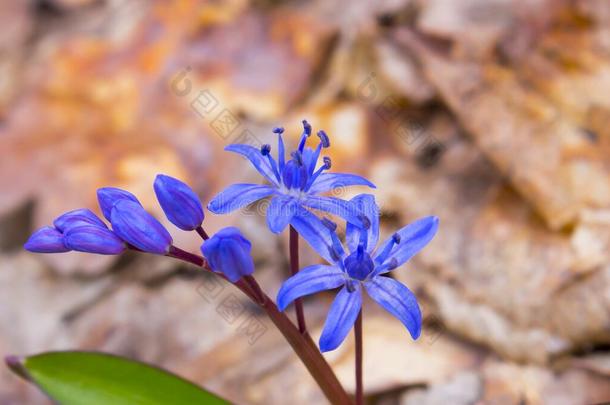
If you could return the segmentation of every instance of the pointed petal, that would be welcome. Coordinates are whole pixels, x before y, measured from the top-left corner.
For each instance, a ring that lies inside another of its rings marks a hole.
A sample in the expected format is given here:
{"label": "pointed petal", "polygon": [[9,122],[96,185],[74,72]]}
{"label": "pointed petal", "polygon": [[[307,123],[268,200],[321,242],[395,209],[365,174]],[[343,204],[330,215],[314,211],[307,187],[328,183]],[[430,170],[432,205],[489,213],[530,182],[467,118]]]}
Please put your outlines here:
{"label": "pointed petal", "polygon": [[325,226],[318,217],[300,206],[297,213],[292,219],[291,224],[296,230],[320,256],[330,263],[336,263],[342,260],[344,252],[334,252],[332,236],[332,231]]}
{"label": "pointed petal", "polygon": [[364,283],[367,292],[369,296],[385,309],[400,320],[410,333],[413,339],[417,339],[421,332],[422,317],[420,309],[415,296],[408,288],[399,282],[388,277],[378,276],[369,281]]}
{"label": "pointed petal", "polygon": [[298,202],[294,197],[283,195],[278,195],[271,200],[271,203],[267,210],[267,222],[269,227],[272,232],[277,234],[282,232],[290,222],[296,213],[299,206]]}
{"label": "pointed petal", "polygon": [[47,226],[41,228],[32,234],[24,246],[25,249],[31,252],[38,253],[61,253],[70,251],[70,249],[65,246],[62,233],[53,227]]}
{"label": "pointed petal", "polygon": [[329,214],[338,216],[360,227],[366,227],[365,220],[361,215],[357,207],[351,202],[339,199],[340,198],[321,196],[308,196],[301,201],[303,201],[303,205],[329,213]]}
{"label": "pointed petal", "polygon": [[159,221],[150,214],[138,203],[126,199],[118,202],[114,205],[111,215],[111,222],[114,233],[124,241],[143,251],[158,254],[167,254],[172,243],[172,237]]}
{"label": "pointed petal", "polygon": [[367,231],[350,223],[347,224],[346,231],[346,241],[351,252],[355,252],[361,240],[361,232],[367,232],[365,249],[370,253],[377,245],[379,237],[379,218],[380,212],[373,195],[369,194],[360,194],[352,199],[351,202],[357,206],[360,212],[368,218],[371,225]]}
{"label": "pointed petal", "polygon": [[330,351],[335,349],[342,343],[354,324],[362,305],[362,295],[361,288],[359,283],[354,283],[354,291],[350,292],[346,286],[338,293],[330,308],[319,342],[320,350],[324,352]]}
{"label": "pointed petal", "polygon": [[243,155],[245,157],[251,162],[258,172],[274,185],[278,185],[278,181],[268,160],[262,155],[260,150],[250,145],[238,144],[234,144],[226,147],[225,150]]}
{"label": "pointed petal", "polygon": [[77,209],[65,213],[54,220],[53,225],[61,232],[65,232],[70,228],[82,225],[95,225],[103,228],[107,228],[107,225],[94,213],[88,209]]}
{"label": "pointed petal", "polygon": [[312,185],[308,191],[313,194],[317,194],[327,192],[336,189],[351,186],[359,186],[357,185],[367,186],[372,188],[376,188],[375,185],[363,177],[353,174],[331,173],[322,173]]}
{"label": "pointed petal", "polygon": [[301,297],[322,291],[334,289],[341,286],[345,283],[345,273],[335,266],[321,265],[315,265],[303,269],[285,281],[278,292],[277,301],[278,308],[282,311],[291,303],[296,299]]}
{"label": "pointed petal", "polygon": [[122,200],[129,200],[140,204],[136,196],[129,192],[125,190],[113,187],[105,187],[97,189],[98,202],[104,217],[109,221],[111,220],[111,216],[112,210],[116,203]]}
{"label": "pointed petal", "polygon": [[106,255],[117,255],[123,252],[126,247],[124,242],[112,231],[106,228],[93,225],[80,225],[68,229],[64,236],[64,245],[71,250],[83,252]]}
{"label": "pointed petal", "polygon": [[[416,254],[432,240],[438,229],[439,220],[438,217],[430,216],[418,220],[404,227],[396,233],[400,236],[400,243],[394,247],[385,262],[395,257],[397,267],[403,264]],[[386,245],[393,242],[391,236],[377,250],[377,254],[383,251]]]}
{"label": "pointed petal", "polygon": [[271,187],[263,185],[249,184],[235,184],[230,186],[213,198],[208,205],[208,210],[216,214],[226,214],[250,204],[258,200],[266,197],[274,193],[276,191]]}

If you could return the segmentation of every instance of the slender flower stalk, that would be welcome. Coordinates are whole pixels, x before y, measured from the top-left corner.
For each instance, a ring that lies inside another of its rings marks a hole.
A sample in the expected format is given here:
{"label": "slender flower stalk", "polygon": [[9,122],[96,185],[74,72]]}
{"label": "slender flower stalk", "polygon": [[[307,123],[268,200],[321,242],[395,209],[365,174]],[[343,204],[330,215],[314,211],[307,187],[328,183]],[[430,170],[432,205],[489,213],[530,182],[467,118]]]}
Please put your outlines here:
{"label": "slender flower stalk", "polygon": [[202,226],[200,226],[195,229],[195,230],[200,236],[204,241],[209,239],[209,236]]}
{"label": "slender flower stalk", "polygon": [[[299,237],[298,233],[294,227],[290,226],[289,242],[290,248],[290,262],[291,274],[296,275],[299,270]],[[302,300],[303,299],[299,298],[294,301],[296,315],[299,331],[304,335],[307,331],[307,327],[306,327],[304,311]]]}
{"label": "slender flower stalk", "polygon": [[355,395],[356,399],[356,405],[363,405],[364,401],[363,396],[363,342],[362,319],[362,310],[360,310],[354,326],[355,348],[355,371],[356,391]]}

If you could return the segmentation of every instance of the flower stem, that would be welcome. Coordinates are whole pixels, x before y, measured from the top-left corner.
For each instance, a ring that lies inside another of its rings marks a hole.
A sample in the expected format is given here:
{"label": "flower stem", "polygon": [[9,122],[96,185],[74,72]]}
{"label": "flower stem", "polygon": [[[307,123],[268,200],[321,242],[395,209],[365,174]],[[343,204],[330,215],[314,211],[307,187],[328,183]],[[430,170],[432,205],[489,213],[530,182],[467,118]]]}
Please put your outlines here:
{"label": "flower stem", "polygon": [[[273,300],[266,295],[252,275],[241,279],[233,284],[263,309],[288,342],[326,396],[332,404],[350,405],[352,402],[334,373],[332,369],[326,361],[309,335],[301,333],[284,313],[279,311]],[[203,257],[193,254],[172,246],[167,256],[173,257],[196,265],[207,271],[212,271]],[[220,276],[226,279],[222,274],[214,273]]]}
{"label": "flower stem", "polygon": [[361,309],[356,320],[354,329],[355,339],[355,357],[356,391],[356,405],[363,405],[363,372],[362,368],[363,362],[363,348],[362,325],[362,311]]}
{"label": "flower stem", "polygon": [[200,267],[203,267],[205,263],[205,259],[202,257],[183,250],[179,248],[172,245],[169,249],[167,256],[179,259],[193,264]]}
{"label": "flower stem", "polygon": [[[289,244],[290,250],[290,262],[291,274],[294,275],[298,273],[299,269],[299,236],[297,231],[291,225],[290,228]],[[303,334],[307,334],[307,328],[306,326],[303,305],[301,298],[294,299],[295,310],[296,314],[299,331]]]}
{"label": "flower stem", "polygon": [[204,227],[200,226],[195,229],[196,231],[201,237],[204,241],[209,239],[209,235],[207,233],[203,228]]}
{"label": "flower stem", "polygon": [[264,306],[267,298],[265,294],[253,276],[249,275],[244,277],[245,282],[246,282],[252,291],[259,305]]}

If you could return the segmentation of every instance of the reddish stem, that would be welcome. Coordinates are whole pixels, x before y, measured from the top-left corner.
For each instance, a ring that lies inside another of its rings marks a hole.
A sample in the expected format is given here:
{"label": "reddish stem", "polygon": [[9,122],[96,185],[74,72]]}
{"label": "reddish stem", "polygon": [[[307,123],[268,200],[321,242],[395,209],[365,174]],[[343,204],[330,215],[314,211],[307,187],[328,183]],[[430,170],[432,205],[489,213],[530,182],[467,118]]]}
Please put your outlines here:
{"label": "reddish stem", "polygon": [[196,228],[196,231],[201,237],[204,241],[209,239],[209,235],[207,233],[203,228],[204,227],[200,226]]}
{"label": "reddish stem", "polygon": [[190,253],[172,245],[169,249],[167,256],[179,259],[193,264],[200,267],[204,267],[204,262],[207,267],[207,263],[203,257]]}
{"label": "reddish stem", "polygon": [[360,310],[357,319],[355,323],[354,331],[355,337],[355,363],[356,385],[356,405],[363,405],[363,348],[362,325],[362,310]]}
{"label": "reddish stem", "polygon": [[[289,245],[290,253],[290,262],[291,274],[294,275],[298,273],[299,269],[299,236],[297,231],[290,225]],[[294,304],[297,320],[299,331],[303,334],[307,333],[307,329],[305,319],[303,305],[301,298],[294,299]]]}

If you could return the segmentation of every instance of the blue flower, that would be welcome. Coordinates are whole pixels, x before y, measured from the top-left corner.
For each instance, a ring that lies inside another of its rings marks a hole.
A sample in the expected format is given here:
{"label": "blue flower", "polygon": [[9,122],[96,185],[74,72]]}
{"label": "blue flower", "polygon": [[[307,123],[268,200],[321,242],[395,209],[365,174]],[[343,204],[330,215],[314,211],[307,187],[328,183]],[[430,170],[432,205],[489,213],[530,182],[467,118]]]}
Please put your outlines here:
{"label": "blue flower", "polygon": [[171,236],[161,223],[150,214],[144,210],[140,204],[129,199],[122,199],[114,204],[111,213],[111,222],[114,232],[123,240],[135,247],[146,252],[164,255],[168,253],[170,247],[173,241]]}
{"label": "blue flower", "polygon": [[77,209],[65,213],[54,220],[54,227],[46,226],[35,232],[24,246],[26,250],[38,253],[61,253],[73,250],[77,251],[109,255],[120,254],[126,248],[125,244],[113,231],[109,230],[107,226],[98,216],[88,209]]}
{"label": "blue flower", "polygon": [[234,184],[215,197],[207,206],[210,211],[217,214],[225,214],[248,205],[266,197],[272,197],[267,213],[268,225],[272,232],[279,233],[304,211],[300,208],[316,209],[336,215],[359,226],[367,227],[366,219],[359,214],[348,201],[328,196],[320,196],[320,194],[342,187],[357,185],[363,185],[375,188],[373,184],[361,176],[350,174],[328,173],[331,166],[331,159],[324,156],[322,166],[317,166],[322,149],[330,147],[330,140],[324,131],[317,132],[320,141],[315,150],[305,145],[312,132],[311,126],[304,119],[303,123],[304,129],[298,148],[290,154],[290,159],[286,160],[284,143],[282,138],[283,128],[275,128],[274,132],[278,134],[278,150],[277,163],[271,154],[271,147],[265,144],[260,150],[248,145],[240,144],[229,145],[225,150],[240,154],[248,158],[258,172],[271,184],[267,185],[247,184]]}
{"label": "blue flower", "polygon": [[166,175],[159,174],[156,178],[154,184],[154,191],[161,206],[169,221],[181,229],[187,231],[191,231],[201,226],[204,219],[204,215],[203,208],[199,199],[195,192],[187,185],[181,181]]}
{"label": "blue flower", "polygon": [[139,201],[136,196],[129,192],[118,188],[110,187],[104,187],[97,190],[97,194],[99,205],[105,218],[109,221],[111,221],[111,215],[114,205],[118,202],[122,200],[129,200],[136,203],[141,205]]}
{"label": "blue flower", "polygon": [[224,274],[230,281],[234,283],[244,276],[252,274],[254,270],[254,264],[251,255],[251,244],[241,233],[236,227],[228,227],[222,229],[202,244],[201,250],[213,271]]}
{"label": "blue flower", "polygon": [[107,225],[94,213],[88,209],[77,209],[65,213],[54,220],[53,225],[61,232],[65,232],[69,229],[77,226],[86,225],[92,225],[107,229]]}
{"label": "blue flower", "polygon": [[112,231],[104,227],[92,225],[81,225],[68,229],[64,234],[64,243],[67,248],[76,251],[107,255],[116,255],[122,253],[126,247],[124,242]]}
{"label": "blue flower", "polygon": [[32,234],[24,246],[25,249],[31,252],[38,253],[60,253],[69,251],[70,249],[65,246],[63,240],[63,234],[54,227],[46,226]]}
{"label": "blue flower", "polygon": [[438,217],[426,217],[404,227],[377,248],[379,229],[379,210],[372,195],[363,194],[356,197],[351,201],[370,219],[371,225],[367,230],[348,224],[346,230],[346,241],[350,252],[346,252],[335,231],[336,225],[326,219],[316,221],[312,218],[298,220],[299,232],[320,255],[328,261],[331,265],[316,265],[308,267],[286,280],[279,291],[277,300],[280,310],[284,310],[291,302],[300,297],[322,291],[342,287],[331,306],[320,340],[320,348],[323,352],[333,350],[340,345],[354,324],[362,305],[362,290],[366,291],[370,297],[402,322],[415,340],[419,337],[421,330],[421,313],[415,296],[406,286],[391,278],[383,275],[402,265],[423,248],[434,236],[438,227]]}

